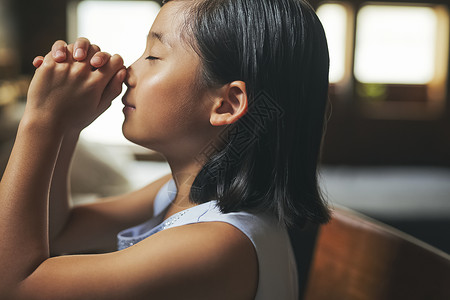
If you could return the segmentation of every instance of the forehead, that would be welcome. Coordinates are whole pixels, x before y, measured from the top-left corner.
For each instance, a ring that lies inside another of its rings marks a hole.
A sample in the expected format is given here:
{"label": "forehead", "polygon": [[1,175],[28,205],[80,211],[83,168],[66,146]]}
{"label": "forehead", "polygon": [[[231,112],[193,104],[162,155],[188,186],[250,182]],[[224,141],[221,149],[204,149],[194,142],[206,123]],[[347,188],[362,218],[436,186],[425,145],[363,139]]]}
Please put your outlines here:
{"label": "forehead", "polygon": [[169,38],[164,33],[151,30],[148,35],[148,42],[154,40],[156,40],[168,47],[170,48],[174,48],[174,46],[173,41]]}
{"label": "forehead", "polygon": [[181,33],[183,29],[183,25],[185,21],[186,11],[186,5],[184,1],[170,1],[162,7],[155,20],[149,33],[149,38],[157,40],[164,44],[173,48],[174,47],[181,43]]}

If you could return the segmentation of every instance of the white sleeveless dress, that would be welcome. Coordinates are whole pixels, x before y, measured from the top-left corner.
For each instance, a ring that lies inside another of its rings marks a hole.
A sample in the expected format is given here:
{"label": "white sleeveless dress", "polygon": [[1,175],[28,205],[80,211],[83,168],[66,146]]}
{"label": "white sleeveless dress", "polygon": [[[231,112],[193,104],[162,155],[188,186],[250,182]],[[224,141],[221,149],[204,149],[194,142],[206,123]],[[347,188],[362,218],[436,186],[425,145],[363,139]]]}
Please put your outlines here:
{"label": "white sleeveless dress", "polygon": [[273,216],[266,214],[253,214],[245,212],[240,212],[223,214],[216,205],[217,201],[212,201],[198,205],[175,214],[163,222],[164,216],[171,202],[176,197],[176,187],[172,179],[162,187],[155,198],[154,207],[154,215],[150,220],[140,225],[124,230],[118,234],[118,251],[133,245],[155,233],[168,228],[201,222],[224,222],[232,225],[241,231],[250,239],[254,246],[258,257],[259,271],[259,279],[255,300],[271,300],[275,299],[292,300],[298,300],[298,291],[297,272],[295,258],[286,228],[278,224],[277,220]]}

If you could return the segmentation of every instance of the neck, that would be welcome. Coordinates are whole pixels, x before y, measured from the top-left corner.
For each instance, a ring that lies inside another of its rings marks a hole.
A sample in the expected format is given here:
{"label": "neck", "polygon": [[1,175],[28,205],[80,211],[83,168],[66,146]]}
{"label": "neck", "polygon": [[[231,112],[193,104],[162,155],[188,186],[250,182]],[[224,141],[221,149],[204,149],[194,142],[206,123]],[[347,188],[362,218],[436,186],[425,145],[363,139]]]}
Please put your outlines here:
{"label": "neck", "polygon": [[[196,205],[191,202],[189,197],[192,185],[199,172],[208,158],[205,151],[204,151],[213,139],[212,137],[218,136],[216,132],[201,141],[190,146],[184,145],[178,148],[173,146],[167,149],[169,151],[161,151],[169,164],[172,172],[172,176],[176,185],[177,190],[177,194],[172,204],[173,207],[172,212],[180,211]],[[183,149],[181,154],[179,150],[181,148]],[[176,152],[172,150],[176,148]]]}
{"label": "neck", "polygon": [[202,167],[202,163],[194,157],[191,159],[187,159],[184,156],[183,159],[178,159],[175,157],[166,157],[167,160],[171,169],[173,178],[177,189],[177,194],[173,202],[173,205],[181,210],[194,206],[194,204],[190,202],[189,196],[192,185],[197,175]]}

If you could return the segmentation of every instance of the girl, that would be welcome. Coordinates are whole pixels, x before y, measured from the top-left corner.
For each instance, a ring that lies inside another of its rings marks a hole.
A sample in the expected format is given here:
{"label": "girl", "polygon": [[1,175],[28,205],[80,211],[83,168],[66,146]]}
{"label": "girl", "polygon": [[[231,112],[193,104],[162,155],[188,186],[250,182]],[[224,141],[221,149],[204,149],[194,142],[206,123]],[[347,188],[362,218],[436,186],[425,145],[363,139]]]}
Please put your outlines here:
{"label": "girl", "polygon": [[[313,10],[301,0],[172,0],[163,6],[150,31],[145,53],[126,70],[119,55],[111,56],[81,38],[72,46],[56,41],[50,53],[35,60],[36,72],[29,88],[27,107],[17,134],[16,142],[0,186],[0,299],[297,299],[297,282],[294,256],[287,232],[287,226],[303,226],[306,222],[321,223],[328,221],[329,213],[318,192],[316,170],[322,136],[328,84],[328,55],[324,32]],[[123,81],[128,89],[123,99],[125,119],[122,131],[128,140],[163,153],[170,165],[172,173],[137,191],[93,204],[70,208],[67,183],[69,165],[79,132],[103,112],[120,92]],[[87,252],[101,254],[61,255]]]}

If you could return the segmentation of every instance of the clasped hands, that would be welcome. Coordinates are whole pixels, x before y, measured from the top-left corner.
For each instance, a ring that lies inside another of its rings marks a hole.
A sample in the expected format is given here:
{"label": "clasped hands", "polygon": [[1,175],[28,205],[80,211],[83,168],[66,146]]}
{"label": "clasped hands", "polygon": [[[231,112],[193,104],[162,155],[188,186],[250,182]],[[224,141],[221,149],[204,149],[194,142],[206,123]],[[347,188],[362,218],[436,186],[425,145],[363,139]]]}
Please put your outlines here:
{"label": "clasped hands", "polygon": [[125,79],[127,72],[122,59],[118,54],[112,56],[105,52],[101,52],[99,46],[93,45],[86,38],[80,38],[73,44],[68,45],[63,41],[56,41],[51,50],[45,57],[39,56],[34,59],[33,65],[37,68],[29,87],[24,118],[30,119],[34,122],[42,123],[48,126],[56,127],[63,131],[74,130],[81,130],[92,122],[110,106],[113,99],[117,97],[122,91],[122,84]]}

